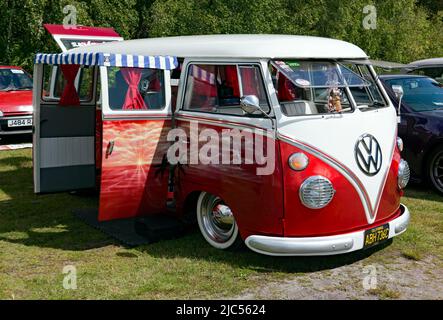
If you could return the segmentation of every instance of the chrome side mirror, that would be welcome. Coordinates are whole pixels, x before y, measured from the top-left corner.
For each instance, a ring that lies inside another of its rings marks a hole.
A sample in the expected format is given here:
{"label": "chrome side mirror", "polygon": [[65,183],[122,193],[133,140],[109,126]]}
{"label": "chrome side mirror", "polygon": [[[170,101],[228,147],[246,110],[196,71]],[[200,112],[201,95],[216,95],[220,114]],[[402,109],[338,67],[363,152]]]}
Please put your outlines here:
{"label": "chrome side mirror", "polygon": [[395,95],[398,100],[397,119],[397,123],[401,123],[401,111],[402,99],[404,94],[403,87],[400,85],[392,85],[392,89]]}
{"label": "chrome side mirror", "polygon": [[398,100],[401,100],[404,94],[403,87],[400,85],[392,85],[392,89],[395,95]]}
{"label": "chrome side mirror", "polygon": [[261,108],[260,109],[259,101],[258,97],[254,95],[247,95],[243,97],[242,97],[240,101],[240,106],[244,112],[248,113],[246,114],[251,114],[257,111],[259,111],[263,112]]}

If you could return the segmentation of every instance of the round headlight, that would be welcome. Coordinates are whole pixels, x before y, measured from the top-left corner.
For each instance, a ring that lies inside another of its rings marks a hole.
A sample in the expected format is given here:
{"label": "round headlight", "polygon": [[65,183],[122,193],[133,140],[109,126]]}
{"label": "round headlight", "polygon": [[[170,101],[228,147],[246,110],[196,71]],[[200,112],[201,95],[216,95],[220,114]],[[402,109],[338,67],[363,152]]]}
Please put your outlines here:
{"label": "round headlight", "polygon": [[298,171],[304,170],[308,165],[309,164],[309,160],[307,156],[303,153],[299,152],[301,153],[295,153],[290,156],[288,160],[289,165],[293,170]]}
{"label": "round headlight", "polygon": [[399,152],[403,151],[404,143],[403,145],[403,140],[399,137],[397,137],[397,143],[398,149],[401,151]]}
{"label": "round headlight", "polygon": [[322,176],[312,176],[304,181],[300,188],[299,195],[302,203],[307,207],[311,209],[319,209],[323,208],[329,204],[332,200],[335,193],[332,183],[326,178]]}
{"label": "round headlight", "polygon": [[405,160],[401,159],[400,162],[398,169],[398,185],[400,189],[402,189],[406,187],[409,181],[410,177],[410,169],[408,164]]}

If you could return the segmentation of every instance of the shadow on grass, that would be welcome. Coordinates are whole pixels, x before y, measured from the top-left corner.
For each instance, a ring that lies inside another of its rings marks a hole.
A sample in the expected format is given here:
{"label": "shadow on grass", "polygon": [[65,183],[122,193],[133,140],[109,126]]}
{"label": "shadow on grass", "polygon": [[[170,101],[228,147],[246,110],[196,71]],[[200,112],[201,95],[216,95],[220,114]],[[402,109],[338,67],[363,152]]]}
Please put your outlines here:
{"label": "shadow on grass", "polygon": [[[97,207],[97,199],[93,196],[74,196],[66,193],[42,195],[33,194],[32,168],[26,167],[30,161],[29,157],[16,156],[18,157],[0,158],[0,166],[9,165],[17,168],[7,172],[0,172],[0,189],[6,196],[4,200],[0,200],[0,240],[22,245],[78,251],[98,248],[117,243],[103,234],[74,217],[72,213],[73,209]],[[259,272],[313,272],[351,264],[366,258],[389,245],[390,243],[370,249],[342,255],[321,257],[272,257],[261,255],[245,249],[238,252],[221,251],[214,249],[208,245],[196,230],[181,238],[139,247],[133,250],[161,259],[190,259],[210,263],[215,262]],[[127,258],[132,258],[133,254],[122,254]]]}
{"label": "shadow on grass", "polygon": [[0,139],[0,145],[15,144],[28,143],[32,142],[32,135],[30,134],[21,134],[17,135],[13,135],[1,136]]}
{"label": "shadow on grass", "polygon": [[405,197],[421,200],[439,201],[443,201],[443,196],[440,194],[430,186],[427,184],[423,183],[417,184],[419,183],[414,183],[410,185],[405,189]]}
{"label": "shadow on grass", "polygon": [[[29,158],[24,156],[16,156],[14,157],[8,157],[0,159],[0,167],[5,166],[12,166],[17,168],[29,166]],[[3,180],[4,182],[3,178],[0,183],[2,183],[0,185],[2,188],[4,187]],[[8,172],[4,174],[9,174],[9,172]]]}
{"label": "shadow on grass", "polygon": [[205,242],[199,233],[195,232],[180,239],[166,241],[136,248],[139,251],[157,258],[170,259],[175,259],[179,258],[211,262],[215,262],[229,265],[238,268],[244,268],[258,272],[282,272],[286,273],[313,272],[335,268],[360,261],[387,247],[392,244],[392,239],[381,245],[375,247],[346,254],[328,256],[306,257],[275,257],[263,255],[251,251],[245,247],[239,250],[233,251],[223,251],[212,248]]}
{"label": "shadow on grass", "polygon": [[22,245],[44,247],[66,250],[84,250],[106,246],[115,242],[104,235],[75,218],[72,214],[73,209],[98,206],[96,197],[86,196],[74,196],[67,193],[40,195],[35,195],[33,190],[32,170],[29,166],[31,158],[27,156],[7,156],[0,154],[0,167],[10,166],[15,169],[0,173],[0,240]]}

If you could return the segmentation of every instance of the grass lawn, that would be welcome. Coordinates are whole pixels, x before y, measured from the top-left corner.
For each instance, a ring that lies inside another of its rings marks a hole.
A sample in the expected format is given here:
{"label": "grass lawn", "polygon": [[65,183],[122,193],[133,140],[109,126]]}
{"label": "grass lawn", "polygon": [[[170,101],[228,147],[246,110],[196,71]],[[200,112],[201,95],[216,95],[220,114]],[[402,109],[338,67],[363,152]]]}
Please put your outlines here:
{"label": "grass lawn", "polygon": [[[0,152],[0,299],[137,299],[220,298],[236,296],[245,290],[262,285],[268,281],[278,281],[287,277],[329,270],[339,266],[351,264],[361,260],[388,265],[393,258],[400,256],[419,261],[431,257],[441,265],[443,258],[443,198],[429,190],[416,188],[407,191],[403,202],[408,206],[412,216],[411,224],[407,232],[382,248],[333,257],[303,258],[276,258],[259,255],[247,250],[239,252],[221,252],[209,247],[197,232],[178,239],[130,249],[124,247],[74,217],[71,213],[72,209],[95,206],[97,199],[66,194],[41,195],[36,197],[33,193],[31,149]],[[67,265],[74,265],[78,271],[77,290],[67,290],[63,288],[63,268]]]}

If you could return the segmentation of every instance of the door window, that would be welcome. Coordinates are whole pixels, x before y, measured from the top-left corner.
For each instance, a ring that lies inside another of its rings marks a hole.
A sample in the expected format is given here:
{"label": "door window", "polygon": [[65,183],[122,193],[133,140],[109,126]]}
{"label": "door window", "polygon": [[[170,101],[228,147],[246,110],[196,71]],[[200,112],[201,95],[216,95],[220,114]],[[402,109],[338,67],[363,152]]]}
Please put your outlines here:
{"label": "door window", "polygon": [[184,110],[235,115],[241,116],[246,115],[240,106],[241,98],[247,95],[256,95],[260,102],[260,105],[265,112],[269,112],[269,106],[265,90],[262,76],[259,67],[255,65],[220,65],[198,64],[193,64],[188,67],[187,79],[184,102]]}
{"label": "door window", "polygon": [[164,109],[165,105],[164,75],[163,70],[138,68],[114,67],[108,67],[108,84],[109,104],[110,110],[136,111],[137,110],[159,110]]}

